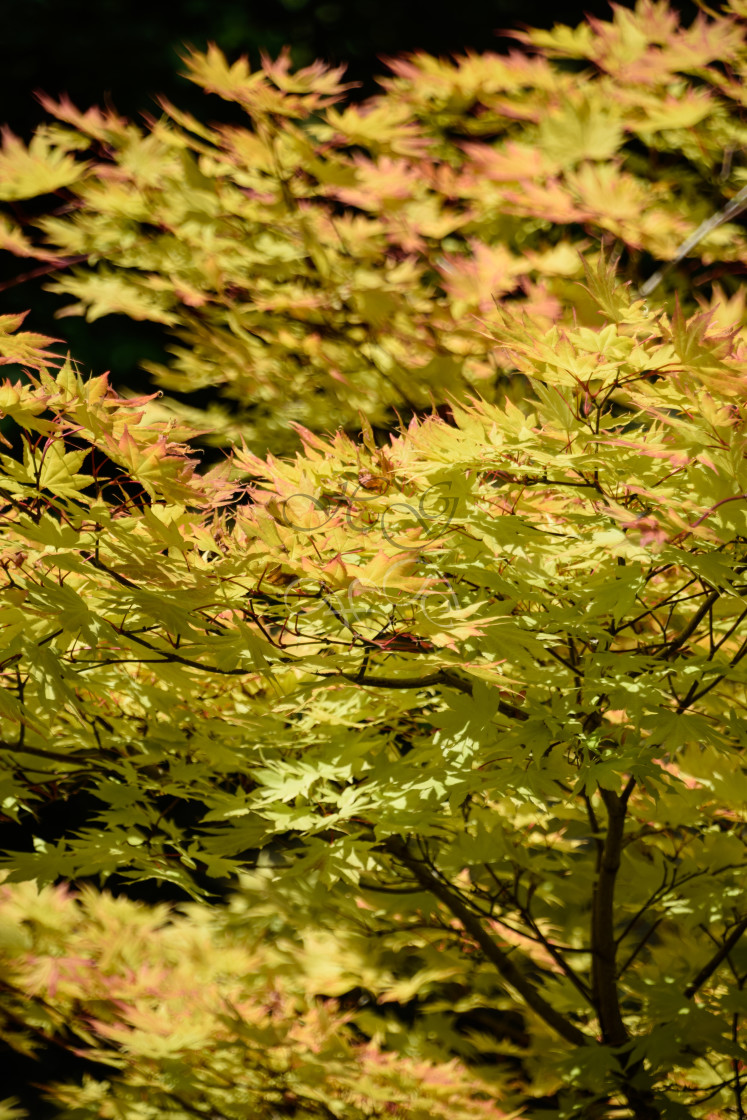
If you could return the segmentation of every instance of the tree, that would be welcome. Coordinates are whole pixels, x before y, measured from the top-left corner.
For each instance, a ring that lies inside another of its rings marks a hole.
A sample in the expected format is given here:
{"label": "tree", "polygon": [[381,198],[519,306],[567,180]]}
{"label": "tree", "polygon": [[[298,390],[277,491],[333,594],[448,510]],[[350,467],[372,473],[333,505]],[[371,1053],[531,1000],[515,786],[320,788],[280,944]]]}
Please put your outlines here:
{"label": "tree", "polygon": [[[570,233],[562,227],[524,253],[549,274],[522,299],[483,301],[478,318],[458,320],[456,287],[429,292],[427,257],[447,233],[421,206],[422,256],[366,266],[318,232],[342,224],[364,255],[376,220],[290,196],[275,128],[317,174],[336,130],[378,146],[377,161],[346,154],[355,167],[403,188],[399,156],[422,159],[417,127],[393,116],[393,100],[370,106],[368,113],[325,111],[318,100],[337,95],[339,77],[317,67],[292,76],[282,60],[254,76],[213,52],[191,63],[207,86],[240,90],[255,130],[219,133],[235,162],[229,167],[208,149],[215,136],[168,110],[207,149],[176,172],[174,126],[156,122],[149,137],[94,113],[59,110],[122,154],[89,170],[74,159],[70,132],[50,132],[8,153],[7,181],[80,184],[76,216],[42,221],[56,247],[41,249],[9,223],[8,239],[31,255],[77,250],[128,259],[57,281],[93,309],[160,314],[195,346],[176,359],[192,389],[206,370],[219,372],[241,406],[242,369],[273,409],[245,408],[217,437],[235,438],[223,461],[201,471],[186,440],[205,424],[199,413],[111,391],[105,377],[85,378],[52,350],[53,340],[21,330],[17,317],[3,320],[2,359],[27,371],[5,382],[7,453],[1,456],[6,588],[3,593],[2,691],[4,813],[21,822],[36,813],[42,823],[32,851],[13,851],[5,884],[155,879],[204,898],[206,881],[240,875],[245,909],[238,915],[214,906],[216,927],[271,946],[304,999],[364,993],[353,1024],[377,1048],[369,1060],[395,1053],[441,1068],[457,1054],[476,1075],[447,1066],[449,1087],[459,1083],[463,1111],[639,1118],[742,1114],[744,980],[746,521],[743,303],[714,293],[713,309],[692,313],[643,299],[604,254],[587,248],[573,289],[565,278],[545,316],[534,314]],[[678,30],[663,6],[616,13],[612,30],[556,31],[547,48],[614,61],[615,33],[661,102],[707,105],[723,135],[739,125],[703,86],[673,83],[670,57],[652,47],[665,35],[702,82],[726,87],[721,70],[704,68],[703,55],[743,50],[743,28],[734,18]],[[203,252],[188,287],[166,250],[176,234],[126,242],[120,218],[145,204],[126,176],[147,175]],[[256,452],[276,428],[279,401],[301,402],[318,429],[361,414],[357,436],[299,427],[296,458]],[[495,60],[466,60],[467,72],[499,84],[564,82],[548,63],[513,59],[510,82]],[[461,279],[509,250],[487,237],[445,260]],[[399,1074],[383,1078],[387,1105],[439,1117],[444,1102],[425,1088],[422,1106],[406,1099]],[[66,797],[88,816],[59,837],[44,837],[44,809]],[[400,388],[434,395],[432,412],[411,400],[411,420],[386,435],[387,406],[402,406]],[[182,1114],[247,1116],[246,1100],[188,1098]],[[427,100],[429,72],[438,89],[444,68],[421,59],[398,70]],[[177,1038],[158,1077],[188,1077],[195,1047]],[[438,173],[446,197],[459,170],[446,131],[454,124],[432,112],[444,132]],[[310,365],[308,399],[273,374],[306,354]],[[360,1102],[335,1089],[333,1115],[375,1110],[376,1089]],[[115,1021],[99,1034],[123,1040],[131,1013],[106,1003]],[[76,987],[67,1009],[77,1031],[91,1014]],[[351,363],[359,331],[374,338],[353,381]],[[247,228],[244,198],[259,214],[247,250],[237,231]],[[123,1061],[123,1085],[142,1085],[143,1064]],[[312,1116],[302,1076],[288,1107]],[[327,378],[329,315],[341,359]],[[284,106],[307,115],[307,126],[278,125]],[[386,1018],[386,1003],[410,1004],[411,1020]],[[591,174],[588,163],[557,185],[559,207],[572,178]],[[241,220],[225,226],[226,198],[234,199]],[[252,303],[227,280],[242,270]],[[573,120],[591,120],[566,90]],[[28,957],[11,966],[28,986]]]}

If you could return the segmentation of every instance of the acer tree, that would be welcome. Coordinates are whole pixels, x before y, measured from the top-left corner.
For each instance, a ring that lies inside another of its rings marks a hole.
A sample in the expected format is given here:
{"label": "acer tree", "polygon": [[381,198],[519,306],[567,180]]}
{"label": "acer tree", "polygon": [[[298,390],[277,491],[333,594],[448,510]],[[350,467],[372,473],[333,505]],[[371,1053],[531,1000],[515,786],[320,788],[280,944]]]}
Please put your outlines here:
{"label": "acer tree", "polygon": [[[664,5],[642,4],[606,23],[525,35],[535,56],[399,60],[382,96],[365,107],[333,108],[342,76],[318,65],[293,75],[284,57],[255,74],[211,51],[188,61],[196,80],[247,108],[247,129],[207,127],[171,107],[144,131],[109,114],[62,105],[28,149],[7,138],[0,190],[18,205],[5,219],[6,248],[44,263],[89,316],[117,312],[164,322],[181,340],[172,365],[151,371],[170,392],[222,389],[224,406],[115,392],[104,375],[87,377],[16,316],[0,319],[3,413],[2,786],[5,817],[36,829],[33,845],[6,854],[3,904],[11,934],[4,935],[6,1040],[18,1049],[51,1039],[116,1068],[115,1076],[52,1090],[64,1116],[369,1116],[740,1117],[744,1110],[745,858],[745,301],[736,283],[744,235],[716,219],[725,197],[740,206],[738,169],[723,160],[724,139],[741,137],[740,94],[730,75],[746,58],[740,11],[684,29]],[[173,918],[95,892],[109,880],[176,885],[196,900]],[[685,289],[684,235],[691,267],[718,261],[722,284],[697,303]],[[22,201],[65,190],[63,211],[27,222]],[[61,801],[79,816],[61,835],[45,835],[45,813]],[[644,252],[673,265],[642,299]],[[555,57],[583,58],[596,67],[581,84]],[[638,199],[621,219],[605,182]],[[658,192],[657,151],[681,195]],[[233,445],[209,467],[198,456],[207,441]],[[209,899],[209,885],[225,880],[236,895],[230,904]],[[190,980],[180,946],[204,969]],[[181,1009],[176,1027],[165,1025],[163,1005]]]}

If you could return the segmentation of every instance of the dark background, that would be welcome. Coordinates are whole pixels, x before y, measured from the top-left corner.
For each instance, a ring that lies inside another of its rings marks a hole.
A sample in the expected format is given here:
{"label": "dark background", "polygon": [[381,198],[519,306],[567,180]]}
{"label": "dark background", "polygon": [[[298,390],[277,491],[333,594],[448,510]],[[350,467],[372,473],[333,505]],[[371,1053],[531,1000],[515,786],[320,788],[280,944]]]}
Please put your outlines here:
{"label": "dark background", "polygon": [[[456,0],[445,7],[428,0],[175,0],[14,0],[3,0],[0,52],[0,119],[24,137],[43,116],[32,95],[39,88],[52,95],[67,92],[82,109],[107,97],[123,115],[153,108],[152,96],[161,92],[185,107],[200,107],[203,95],[178,75],[179,52],[185,42],[202,49],[212,39],[227,53],[247,53],[255,64],[261,47],[274,56],[285,43],[291,45],[295,64],[304,66],[317,58],[349,64],[348,79],[364,82],[363,95],[374,92],[373,76],[385,70],[378,56],[420,49],[443,55],[469,47],[479,51],[497,48],[496,30],[515,27],[520,23],[547,28],[556,23],[578,24],[586,12],[609,20],[612,11],[606,0],[554,4],[541,0]],[[690,18],[697,10],[692,2],[673,4]]]}

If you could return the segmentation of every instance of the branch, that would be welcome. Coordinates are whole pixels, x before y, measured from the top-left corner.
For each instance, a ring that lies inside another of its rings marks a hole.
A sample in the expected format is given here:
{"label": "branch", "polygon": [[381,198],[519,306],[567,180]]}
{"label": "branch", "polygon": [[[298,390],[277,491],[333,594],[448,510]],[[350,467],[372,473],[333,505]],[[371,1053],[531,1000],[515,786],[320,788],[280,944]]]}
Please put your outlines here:
{"label": "branch", "polygon": [[651,277],[639,287],[637,295],[639,299],[645,299],[657,288],[665,275],[685,258],[691,250],[699,244],[705,236],[724,222],[735,216],[747,206],[747,187],[743,187],[722,209],[702,222],[690,237],[680,245],[675,256],[660,269],[653,273]]}
{"label": "branch", "polygon": [[661,916],[651,925],[649,929],[644,935],[630,954],[624,965],[619,969],[618,976],[622,976],[623,974],[632,963],[645,946],[663,920],[665,919]]}
{"label": "branch", "polygon": [[[235,669],[223,669],[184,657],[176,653],[160,649],[141,638],[131,631],[121,631],[122,637],[129,639],[160,656],[156,663],[177,663],[204,672],[214,673],[218,675],[233,676],[239,676],[260,675],[256,669],[239,668]],[[117,659],[116,664],[125,659]]]}
{"label": "branch", "polygon": [[445,671],[438,671],[429,675],[421,677],[373,677],[341,672],[327,675],[325,679],[342,678],[350,682],[370,687],[378,687],[398,689],[421,688],[439,685],[446,685],[472,696],[472,687],[470,683],[452,675]]}
{"label": "branch", "polygon": [[60,258],[28,272],[19,275],[1,284],[0,285],[0,292],[4,291],[28,281],[69,266],[90,260],[88,254],[84,254],[69,258]]}
{"label": "branch", "polygon": [[[728,673],[721,673],[716,676],[712,682],[705,686],[698,692],[697,689],[697,681],[693,683],[687,694],[678,704],[677,710],[678,714],[684,711],[691,705],[703,697],[725,679],[728,677]],[[729,668],[733,668],[747,653],[747,641],[746,639],[729,664]]]}
{"label": "branch", "polygon": [[[635,926],[644,913],[657,901],[660,896],[670,889],[667,880],[668,869],[665,864],[663,871],[662,882],[649,896],[628,922],[616,939],[618,948]],[[674,887],[674,877],[671,886]]]}
{"label": "branch", "polygon": [[701,606],[695,613],[688,624],[680,634],[670,642],[663,652],[663,656],[668,660],[684,645],[696,629],[700,623],[720,597],[720,592],[715,589],[706,599]]}
{"label": "branch", "polygon": [[623,1046],[630,1040],[623,1020],[618,996],[616,958],[617,944],[614,932],[614,895],[616,879],[620,864],[627,800],[625,794],[619,796],[612,791],[599,788],[608,814],[608,824],[593,895],[591,929],[593,990],[604,1041],[609,1046]]}
{"label": "branch", "polygon": [[513,959],[496,944],[483,927],[480,921],[468,908],[457,894],[444,883],[422,862],[411,856],[402,840],[391,837],[385,844],[385,848],[404,864],[423,885],[425,889],[443,903],[460,922],[466,931],[476,942],[504,980],[520,994],[526,1003],[549,1026],[566,1041],[575,1046],[590,1045],[594,1040],[551,1006],[517,967]]}
{"label": "branch", "polygon": [[0,751],[5,751],[29,755],[72,764],[88,759],[101,759],[100,751],[85,751],[68,754],[43,748],[30,746],[22,743],[10,743],[1,739],[0,744]]}
{"label": "branch", "polygon": [[[373,687],[400,689],[421,688],[442,685],[453,688],[472,696],[472,684],[445,670],[440,670],[427,676],[406,678],[361,676],[342,672],[326,675],[325,679],[333,679],[339,677],[356,684]],[[501,700],[498,704],[498,711],[509,718],[525,721],[529,719],[528,713],[512,704]]]}
{"label": "branch", "polygon": [[[587,985],[564,958],[562,953],[569,950],[555,946],[542,932],[527,908],[522,907],[517,896],[513,894],[512,899],[523,920],[532,930],[536,935],[535,940],[546,949],[563,973],[579,992],[586,1001],[594,1007],[592,997]],[[578,952],[589,952],[585,948]],[[502,922],[507,928],[512,929],[507,924]],[[515,932],[522,933],[521,929]]]}
{"label": "branch", "polygon": [[735,927],[731,934],[725,940],[717,951],[698,973],[684,991],[685,998],[691,999],[703,985],[711,977],[738,942],[743,934],[747,929],[747,917],[744,917]]}

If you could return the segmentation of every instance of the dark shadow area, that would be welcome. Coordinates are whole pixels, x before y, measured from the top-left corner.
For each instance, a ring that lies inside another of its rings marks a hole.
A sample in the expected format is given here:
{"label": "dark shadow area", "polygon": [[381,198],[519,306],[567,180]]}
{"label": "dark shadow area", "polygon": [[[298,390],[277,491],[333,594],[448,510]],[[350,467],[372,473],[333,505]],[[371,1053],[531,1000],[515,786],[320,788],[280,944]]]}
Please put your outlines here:
{"label": "dark shadow area", "polygon": [[[383,0],[265,0],[260,6],[239,0],[185,0],[167,5],[154,5],[144,0],[75,0],[6,0],[0,54],[0,119],[24,136],[44,117],[32,94],[38,88],[53,96],[65,91],[82,107],[107,99],[124,115],[152,109],[154,95],[165,94],[187,109],[201,109],[204,95],[178,74],[184,42],[202,48],[212,40],[228,53],[248,53],[253,66],[258,64],[260,49],[274,56],[288,43],[297,67],[321,58],[336,65],[348,64],[347,79],[363,83],[358,96],[367,96],[376,90],[374,77],[385,70],[379,56],[421,50],[443,56],[469,48],[478,52],[500,49],[495,32],[524,24],[546,28],[558,23],[577,24],[586,13],[607,20],[611,13],[606,0],[548,5],[541,0],[468,0],[449,9],[448,19],[435,19],[433,6],[425,0],[413,0],[406,4]],[[674,4],[689,23],[698,10],[693,3]]]}

